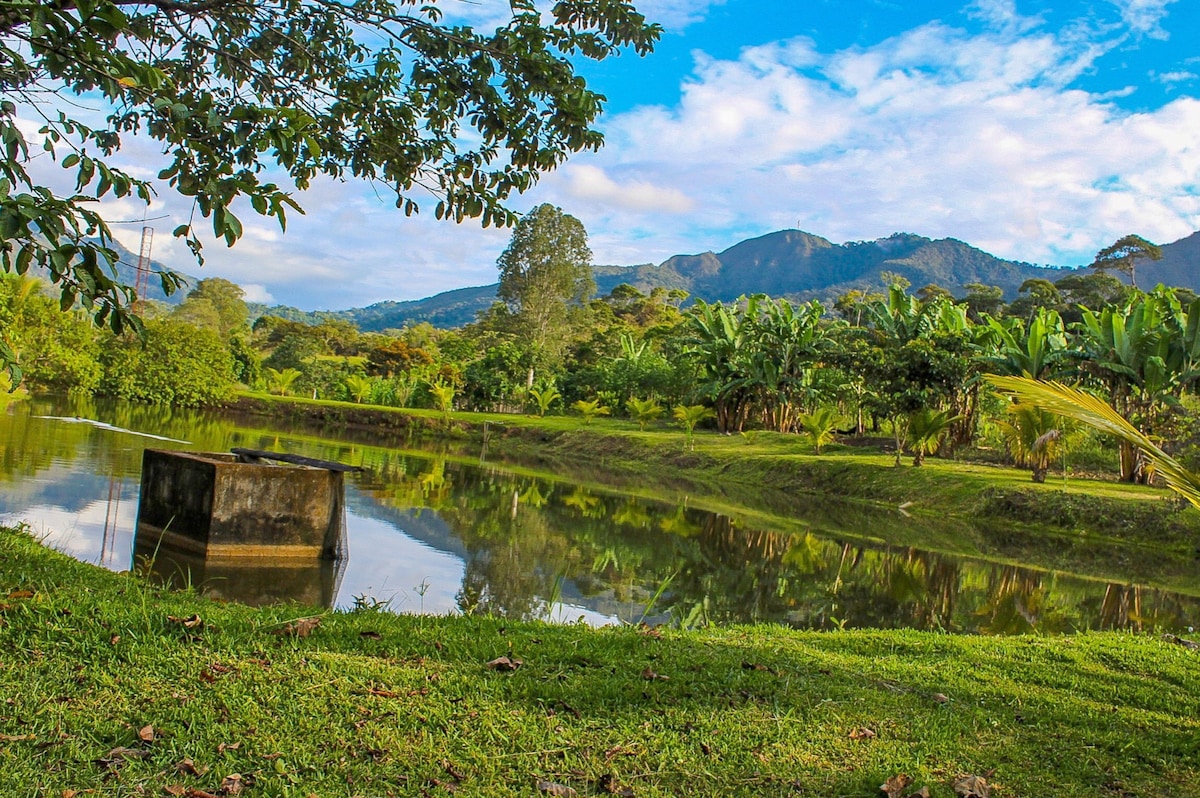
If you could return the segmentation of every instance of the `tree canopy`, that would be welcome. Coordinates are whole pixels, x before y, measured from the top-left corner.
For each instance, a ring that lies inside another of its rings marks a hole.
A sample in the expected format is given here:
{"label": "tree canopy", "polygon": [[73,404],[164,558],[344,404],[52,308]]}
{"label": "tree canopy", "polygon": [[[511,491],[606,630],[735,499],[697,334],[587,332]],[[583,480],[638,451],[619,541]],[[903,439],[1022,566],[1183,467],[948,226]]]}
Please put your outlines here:
{"label": "tree canopy", "polygon": [[[288,210],[301,211],[292,194],[320,176],[367,179],[382,184],[405,214],[416,213],[425,195],[435,200],[437,218],[481,218],[484,224],[512,224],[517,218],[504,204],[573,152],[601,147],[602,135],[593,126],[605,100],[576,73],[572,58],[602,59],[627,47],[645,55],[662,33],[624,0],[559,0],[544,16],[532,0],[511,0],[507,22],[489,32],[447,22],[436,0],[0,0],[0,265],[10,273],[41,266],[61,290],[62,308],[80,301],[100,323],[119,329],[136,320],[128,310],[134,289],[116,282],[110,230],[98,200],[105,197],[150,199],[155,188],[114,159],[131,136],[149,137],[163,153],[157,179],[194,202],[194,215],[210,220],[214,234],[231,245],[242,235],[239,198],[258,214],[273,217],[284,227]],[[27,167],[44,152],[60,162],[75,187],[59,193]],[[104,104],[106,116],[95,118],[70,100],[71,94]],[[200,240],[192,223],[174,229],[200,258]],[[176,277],[166,275],[164,289],[176,287]]]}
{"label": "tree canopy", "polygon": [[570,303],[583,303],[595,290],[590,251],[584,226],[578,219],[549,204],[542,204],[521,218],[506,249],[499,258],[500,281],[497,294],[513,315],[514,328],[530,347],[533,362],[529,372],[532,384],[533,366],[553,358],[561,347]]}

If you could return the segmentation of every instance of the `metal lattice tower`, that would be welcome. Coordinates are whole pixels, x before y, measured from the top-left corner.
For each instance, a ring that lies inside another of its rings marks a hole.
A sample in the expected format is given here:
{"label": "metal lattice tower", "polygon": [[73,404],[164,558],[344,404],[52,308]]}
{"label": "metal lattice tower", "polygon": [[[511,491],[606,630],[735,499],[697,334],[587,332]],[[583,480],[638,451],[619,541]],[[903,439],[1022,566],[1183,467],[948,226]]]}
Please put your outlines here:
{"label": "metal lattice tower", "polygon": [[151,268],[150,261],[153,233],[153,228],[149,226],[143,226],[135,283],[136,298],[134,310],[139,311],[146,295]]}

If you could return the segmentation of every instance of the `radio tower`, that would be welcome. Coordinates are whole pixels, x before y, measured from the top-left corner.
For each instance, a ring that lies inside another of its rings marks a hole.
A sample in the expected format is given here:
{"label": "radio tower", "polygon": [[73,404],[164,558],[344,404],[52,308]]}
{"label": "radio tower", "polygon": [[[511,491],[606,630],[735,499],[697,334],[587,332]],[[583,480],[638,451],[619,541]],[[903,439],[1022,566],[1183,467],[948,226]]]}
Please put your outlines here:
{"label": "radio tower", "polygon": [[139,313],[147,291],[149,275],[151,270],[150,259],[153,234],[153,228],[147,225],[142,227],[142,235],[138,261],[137,263],[135,285],[136,298],[133,309],[135,313]]}

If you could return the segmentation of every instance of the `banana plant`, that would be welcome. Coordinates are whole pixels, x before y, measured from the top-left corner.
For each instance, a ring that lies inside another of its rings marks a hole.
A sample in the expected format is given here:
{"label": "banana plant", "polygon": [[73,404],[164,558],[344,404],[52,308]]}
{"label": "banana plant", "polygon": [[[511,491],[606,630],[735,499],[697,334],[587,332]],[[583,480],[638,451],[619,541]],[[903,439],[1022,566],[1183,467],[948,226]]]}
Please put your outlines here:
{"label": "banana plant", "polygon": [[561,394],[551,382],[539,388],[528,388],[528,394],[533,399],[538,411],[539,417],[544,417],[546,413],[557,400],[561,399]]}

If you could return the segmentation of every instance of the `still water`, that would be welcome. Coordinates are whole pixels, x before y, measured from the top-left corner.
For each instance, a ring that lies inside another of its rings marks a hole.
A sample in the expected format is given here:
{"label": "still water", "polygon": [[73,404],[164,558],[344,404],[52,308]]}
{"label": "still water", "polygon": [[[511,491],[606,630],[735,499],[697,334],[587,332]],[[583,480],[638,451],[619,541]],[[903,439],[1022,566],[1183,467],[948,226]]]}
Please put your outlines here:
{"label": "still water", "polygon": [[[16,402],[0,415],[0,524],[26,523],[53,548],[115,570],[139,570],[225,598],[252,603],[286,600],[340,607],[385,604],[396,612],[436,614],[474,612],[571,622],[721,624],[770,621],[802,628],[906,627],[995,634],[1068,632],[1087,628],[1184,631],[1200,622],[1200,584],[1195,563],[1136,548],[1082,546],[1078,541],[1001,528],[991,529],[803,495],[757,495],[740,506],[736,496],[698,496],[646,485],[633,494],[602,487],[603,475],[583,484],[487,461],[481,454],[361,431],[323,431],[222,414],[64,398]],[[288,452],[360,466],[363,472],[347,475],[348,560],[302,567],[192,560],[159,552],[151,560],[133,546],[142,452],[147,447],[218,452],[240,447]]]}

